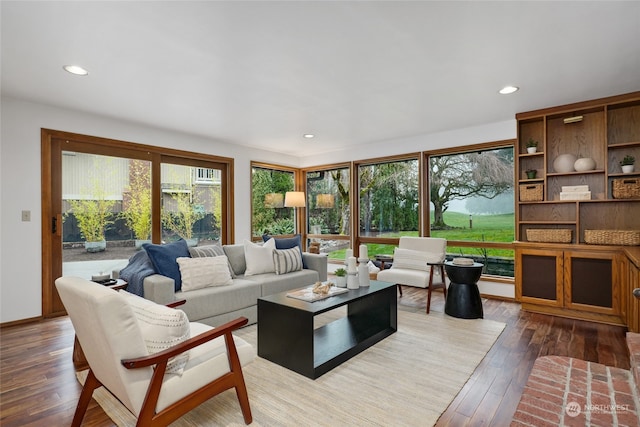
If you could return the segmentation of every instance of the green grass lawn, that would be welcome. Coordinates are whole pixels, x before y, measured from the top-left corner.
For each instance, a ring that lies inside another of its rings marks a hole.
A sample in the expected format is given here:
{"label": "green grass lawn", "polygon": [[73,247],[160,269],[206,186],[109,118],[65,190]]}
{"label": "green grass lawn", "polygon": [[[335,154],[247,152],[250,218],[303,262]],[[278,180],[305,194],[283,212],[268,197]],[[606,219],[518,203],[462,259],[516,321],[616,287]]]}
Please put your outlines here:
{"label": "green grass lawn", "polygon": [[[448,240],[455,240],[479,242],[485,241],[498,242],[511,242],[515,239],[514,228],[514,214],[486,215],[472,215],[472,228],[469,228],[469,215],[455,212],[445,212],[444,217],[445,223],[453,229],[446,230],[432,230],[431,237],[443,237]],[[374,258],[377,254],[393,254],[395,245],[367,244],[370,258]],[[448,247],[447,251],[451,253],[473,255],[483,255],[483,249],[476,248]],[[487,255],[494,256],[513,257],[513,250],[487,249]],[[418,236],[418,231],[406,232],[384,233],[382,237]],[[329,259],[344,259],[345,249],[329,253]]]}

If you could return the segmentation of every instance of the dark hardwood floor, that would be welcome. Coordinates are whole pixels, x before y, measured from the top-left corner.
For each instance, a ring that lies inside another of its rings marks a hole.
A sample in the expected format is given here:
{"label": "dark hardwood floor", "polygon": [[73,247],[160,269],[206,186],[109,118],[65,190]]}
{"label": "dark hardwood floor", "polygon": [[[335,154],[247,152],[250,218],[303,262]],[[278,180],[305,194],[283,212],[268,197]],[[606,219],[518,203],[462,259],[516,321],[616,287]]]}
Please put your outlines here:
{"label": "dark hardwood floor", "polygon": [[[624,336],[625,328],[522,312],[518,303],[483,299],[485,318],[503,322],[507,325],[504,331],[470,379],[439,420],[436,426],[508,426],[516,407],[534,360],[541,355],[565,355],[629,369],[629,358]],[[3,427],[24,426],[64,426],[70,424],[80,391],[71,359],[74,334],[70,321],[65,317],[30,324],[3,328],[0,332],[0,423]],[[400,310],[425,312],[426,290],[404,287],[404,295],[398,299]],[[110,426],[114,425],[98,405],[93,400],[84,419],[85,426]],[[432,300],[432,311],[444,311],[444,301],[441,292],[435,291]],[[438,390],[424,390],[426,399]]]}

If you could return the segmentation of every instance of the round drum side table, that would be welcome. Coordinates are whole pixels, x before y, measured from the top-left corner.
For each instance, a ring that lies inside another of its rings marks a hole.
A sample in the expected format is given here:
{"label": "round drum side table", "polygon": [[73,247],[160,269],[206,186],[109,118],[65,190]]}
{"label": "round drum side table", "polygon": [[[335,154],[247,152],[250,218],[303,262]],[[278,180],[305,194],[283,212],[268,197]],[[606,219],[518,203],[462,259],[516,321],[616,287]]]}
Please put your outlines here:
{"label": "round drum side table", "polygon": [[483,311],[482,302],[477,284],[482,272],[484,265],[476,262],[470,265],[461,265],[455,264],[451,261],[444,262],[446,272],[450,281],[445,304],[445,313],[453,317],[468,319],[472,319],[483,318]]}

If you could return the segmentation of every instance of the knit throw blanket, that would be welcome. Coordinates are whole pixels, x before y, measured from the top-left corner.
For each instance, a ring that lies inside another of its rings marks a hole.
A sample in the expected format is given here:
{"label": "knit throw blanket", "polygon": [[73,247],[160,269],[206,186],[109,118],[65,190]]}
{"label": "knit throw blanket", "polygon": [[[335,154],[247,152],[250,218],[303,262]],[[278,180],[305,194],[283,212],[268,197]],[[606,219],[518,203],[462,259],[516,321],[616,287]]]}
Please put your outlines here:
{"label": "knit throw blanket", "polygon": [[128,283],[127,290],[129,292],[144,297],[143,280],[148,276],[156,273],[152,263],[145,250],[140,250],[131,257],[127,266],[122,269],[119,276],[120,278]]}

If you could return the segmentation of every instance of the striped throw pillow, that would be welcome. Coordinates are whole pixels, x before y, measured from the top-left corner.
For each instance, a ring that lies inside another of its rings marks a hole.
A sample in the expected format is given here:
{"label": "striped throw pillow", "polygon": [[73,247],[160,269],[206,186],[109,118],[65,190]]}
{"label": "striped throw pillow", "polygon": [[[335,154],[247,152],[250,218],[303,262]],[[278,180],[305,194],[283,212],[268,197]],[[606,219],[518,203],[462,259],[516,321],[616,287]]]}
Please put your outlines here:
{"label": "striped throw pillow", "polygon": [[299,247],[295,247],[293,248],[280,250],[276,249],[273,250],[273,260],[275,269],[275,273],[279,275],[302,270],[302,259]]}

